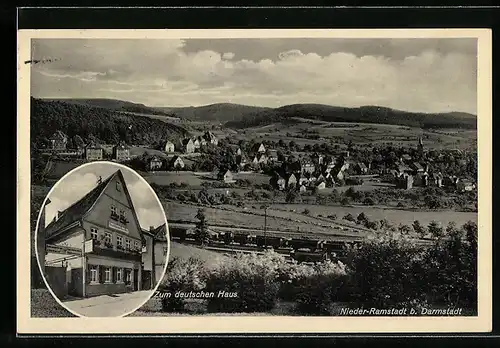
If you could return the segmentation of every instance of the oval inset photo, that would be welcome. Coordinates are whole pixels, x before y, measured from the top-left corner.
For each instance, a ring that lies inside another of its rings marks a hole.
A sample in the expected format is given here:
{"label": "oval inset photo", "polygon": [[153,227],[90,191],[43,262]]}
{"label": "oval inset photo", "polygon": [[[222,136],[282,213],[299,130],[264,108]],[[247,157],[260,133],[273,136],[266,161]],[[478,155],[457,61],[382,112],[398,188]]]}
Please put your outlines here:
{"label": "oval inset photo", "polygon": [[83,317],[123,317],[133,312],[150,300],[166,271],[170,247],[168,227],[164,210],[154,191],[142,177],[130,168],[113,162],[93,162],[81,166],[69,172],[54,185],[45,199],[38,219],[36,231],[36,254],[39,266],[47,287],[58,302],[71,313]]}

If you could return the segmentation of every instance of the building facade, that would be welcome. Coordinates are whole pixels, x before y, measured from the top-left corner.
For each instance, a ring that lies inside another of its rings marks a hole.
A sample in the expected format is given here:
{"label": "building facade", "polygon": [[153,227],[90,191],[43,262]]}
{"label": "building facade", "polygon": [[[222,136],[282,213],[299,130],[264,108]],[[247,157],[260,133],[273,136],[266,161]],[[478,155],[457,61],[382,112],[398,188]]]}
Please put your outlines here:
{"label": "building facade", "polygon": [[172,141],[167,141],[165,144],[164,148],[164,152],[169,153],[171,153],[175,151],[175,147],[174,143],[170,142]]}
{"label": "building facade", "polygon": [[127,144],[123,143],[119,143],[113,147],[113,159],[117,160],[118,161],[122,161],[129,160],[130,158],[130,148]]}
{"label": "building facade", "polygon": [[50,139],[50,145],[51,149],[58,150],[66,150],[67,148],[68,138],[66,134],[65,134],[61,131],[56,131],[52,136]]}
{"label": "building facade", "polygon": [[84,150],[85,158],[88,161],[98,161],[103,159],[103,148],[93,143],[91,143],[86,145]]}
{"label": "building facade", "polygon": [[100,183],[81,199],[59,214],[46,227],[45,245],[47,252],[45,256],[45,265],[52,264],[63,259],[62,265],[67,267],[68,294],[79,297],[87,297],[96,295],[120,293],[140,290],[142,286],[142,248],[144,241],[141,228],[128,190],[122,172],[119,170]]}

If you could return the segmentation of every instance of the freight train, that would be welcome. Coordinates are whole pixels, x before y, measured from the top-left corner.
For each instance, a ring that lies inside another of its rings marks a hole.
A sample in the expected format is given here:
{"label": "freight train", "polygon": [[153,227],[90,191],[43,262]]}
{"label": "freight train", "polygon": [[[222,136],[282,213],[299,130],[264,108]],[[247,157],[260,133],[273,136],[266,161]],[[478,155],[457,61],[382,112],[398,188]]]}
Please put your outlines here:
{"label": "freight train", "polygon": [[[319,262],[330,259],[339,259],[344,255],[345,251],[346,243],[341,241],[330,241],[300,238],[289,238],[273,236],[255,235],[243,233],[223,232],[210,232],[209,245],[214,246],[228,247],[255,250],[272,249],[279,253],[288,255],[299,262]],[[183,228],[174,228],[169,228],[169,232],[172,238],[181,242],[187,241],[196,243],[194,231]]]}

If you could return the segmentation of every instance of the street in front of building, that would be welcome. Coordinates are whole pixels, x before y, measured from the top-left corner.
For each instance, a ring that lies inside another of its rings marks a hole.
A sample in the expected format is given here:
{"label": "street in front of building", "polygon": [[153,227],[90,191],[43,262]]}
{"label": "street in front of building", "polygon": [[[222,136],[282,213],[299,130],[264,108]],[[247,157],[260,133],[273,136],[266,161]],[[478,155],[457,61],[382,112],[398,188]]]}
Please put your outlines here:
{"label": "street in front of building", "polygon": [[74,312],[86,317],[115,317],[136,309],[151,295],[151,290],[144,290],[127,293],[108,295],[103,295],[82,299],[72,300],[63,302],[64,306]]}

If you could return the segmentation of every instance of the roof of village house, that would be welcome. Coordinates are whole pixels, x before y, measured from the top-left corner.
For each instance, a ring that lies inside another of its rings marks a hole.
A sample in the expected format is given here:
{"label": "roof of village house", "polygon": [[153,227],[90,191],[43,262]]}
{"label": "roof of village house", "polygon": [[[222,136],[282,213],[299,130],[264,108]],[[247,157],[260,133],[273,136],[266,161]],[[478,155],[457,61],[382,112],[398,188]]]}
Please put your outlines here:
{"label": "roof of village house", "polygon": [[58,130],[52,135],[51,139],[57,138],[62,139],[67,139],[67,135],[66,134],[59,130]]}
{"label": "roof of village house", "polygon": [[401,157],[404,159],[409,160],[412,158],[409,154],[403,154]]}
{"label": "roof of village house", "polygon": [[232,175],[231,171],[228,169],[224,169],[220,171],[219,171],[217,175],[219,179],[220,178],[224,178],[227,175]]}
{"label": "roof of village house", "polygon": [[365,163],[361,162],[359,162],[357,163],[360,168],[363,169],[367,169],[367,165],[366,167]]}
{"label": "roof of village house", "polygon": [[101,145],[94,141],[91,141],[85,145],[84,148],[87,149],[101,149],[101,150],[103,149]]}
{"label": "roof of village house", "polygon": [[122,141],[121,141],[112,148],[114,149],[130,149],[130,146],[124,142]]}
{"label": "roof of village house", "polygon": [[165,142],[165,146],[170,144],[173,145],[174,145],[174,142],[170,141],[171,140],[166,140]]}
{"label": "roof of village house", "polygon": [[218,138],[210,131],[206,131],[203,136],[203,138],[209,141],[216,139]]}
{"label": "roof of village house", "polygon": [[424,169],[422,165],[420,163],[416,162],[412,163],[412,165],[418,170],[422,170]]}
{"label": "roof of village house", "polygon": [[168,241],[167,236],[166,224],[165,223],[151,230],[143,230],[143,233],[147,234],[152,236],[155,241],[163,242],[167,242]]}
{"label": "roof of village house", "polygon": [[157,161],[155,162],[162,161],[162,158],[158,157],[160,156],[154,155],[150,157],[149,161],[151,162],[155,161]]}
{"label": "roof of village house", "polygon": [[186,145],[190,142],[193,143],[192,139],[190,138],[183,138],[185,139],[181,139],[181,141],[180,141],[182,145]]}
{"label": "roof of village house", "polygon": [[58,219],[53,221],[47,225],[46,229],[46,235],[49,236],[58,231],[68,226],[74,222],[82,218],[85,213],[90,209],[104,190],[107,185],[115,175],[123,176],[120,170],[111,175],[105,180],[104,180],[82,198],[61,212]]}

